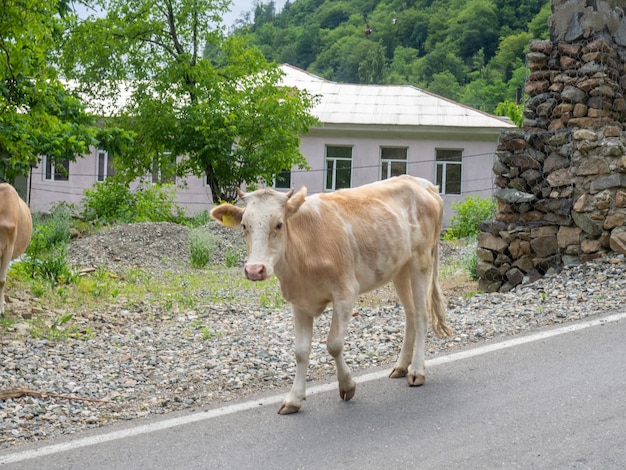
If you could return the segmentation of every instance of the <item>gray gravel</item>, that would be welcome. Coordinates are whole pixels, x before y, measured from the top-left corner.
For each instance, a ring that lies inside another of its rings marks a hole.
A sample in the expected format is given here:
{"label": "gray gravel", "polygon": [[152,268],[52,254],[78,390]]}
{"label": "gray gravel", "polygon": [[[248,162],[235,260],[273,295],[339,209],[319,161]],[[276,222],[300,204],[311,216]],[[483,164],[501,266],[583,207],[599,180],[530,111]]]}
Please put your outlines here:
{"label": "gray gravel", "polygon": [[[128,420],[185,409],[194,410],[242,398],[263,391],[289,387],[294,374],[294,343],[289,306],[263,307],[257,293],[247,294],[227,303],[209,305],[168,315],[152,309],[148,299],[132,308],[92,312],[77,320],[97,326],[95,337],[87,341],[69,339],[61,342],[1,335],[0,394],[10,391],[17,396],[0,399],[0,447],[5,448],[104,425],[119,420]],[[611,255],[597,262],[566,268],[561,272],[503,294],[481,294],[466,298],[448,298],[448,321],[454,332],[453,338],[441,340],[429,333],[427,344],[428,357],[462,346],[624,308],[626,281],[624,256]],[[73,242],[70,257],[78,267],[104,265],[121,269],[129,265],[166,269],[186,269],[187,249],[183,229],[172,224],[139,225],[117,229],[106,237],[102,234]],[[354,317],[346,342],[346,356],[353,372],[394,362],[399,351],[403,329],[402,315],[395,300],[383,290],[376,304],[358,306],[359,315]],[[309,376],[312,380],[334,376],[334,365],[324,346],[330,317],[326,314],[316,323]],[[218,254],[241,243],[238,232],[210,227],[222,239]],[[452,256],[463,256],[467,249],[442,248],[443,261]],[[145,246],[154,246],[157,238],[164,243],[151,255]],[[171,237],[184,242],[178,243],[168,241]]]}

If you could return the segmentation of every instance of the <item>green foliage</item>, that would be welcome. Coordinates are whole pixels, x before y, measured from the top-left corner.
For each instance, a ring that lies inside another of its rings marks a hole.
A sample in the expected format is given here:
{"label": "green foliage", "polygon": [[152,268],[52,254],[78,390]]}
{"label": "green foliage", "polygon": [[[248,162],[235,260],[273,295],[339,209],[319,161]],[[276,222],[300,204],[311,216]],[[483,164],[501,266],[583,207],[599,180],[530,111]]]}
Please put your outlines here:
{"label": "green foliage", "polygon": [[134,211],[135,201],[128,185],[115,181],[112,177],[103,182],[95,184],[92,189],[85,190],[85,196],[83,200],[84,206],[82,215],[84,220],[107,224],[111,224],[115,222],[122,223],[128,222],[132,220]]}
{"label": "green foliage", "polygon": [[227,267],[234,267],[239,266],[240,263],[242,258],[242,253],[238,250],[232,249],[230,249],[225,252],[224,257],[225,255],[225,263]]}
{"label": "green foliage", "polygon": [[76,339],[86,341],[95,337],[95,332],[90,328],[81,329],[76,325],[69,324],[75,315],[68,313],[54,318],[51,325],[48,327],[41,322],[35,322],[30,329],[30,335],[34,338],[44,338],[52,341],[57,342],[69,339]]}
{"label": "green foliage", "polygon": [[[91,107],[103,111],[99,105],[105,97],[118,98],[121,86],[128,89],[127,106],[108,120],[127,131],[125,139],[133,145],[122,145],[116,154],[116,176],[128,182],[139,176],[153,173],[156,168],[163,177],[195,175],[206,178],[215,201],[235,199],[235,189],[246,183],[271,182],[277,173],[293,166],[306,167],[306,161],[300,153],[299,137],[318,121],[309,114],[314,99],[307,92],[279,87],[282,73],[275,63],[269,63],[258,49],[251,46],[244,36],[225,36],[216,27],[229,2],[221,0],[178,0],[156,9],[152,0],[102,0],[107,15],[80,21],[68,32],[67,46],[62,57],[65,75],[77,80]],[[255,14],[260,26],[274,19],[272,9],[260,5]],[[172,156],[183,157],[172,163]]]}
{"label": "green foliage", "polygon": [[149,184],[140,186],[133,194],[136,200],[136,209],[134,221],[139,222],[156,222],[160,221],[177,222],[184,218],[184,211],[175,203],[176,191],[175,186],[171,184]]}
{"label": "green foliage", "polygon": [[501,116],[506,116],[510,118],[517,126],[521,127],[523,120],[523,112],[524,104],[517,104],[511,101],[505,100],[498,105],[495,110],[495,114]]}
{"label": "green foliage", "polygon": [[33,215],[33,233],[23,261],[15,268],[25,276],[44,280],[56,286],[77,282],[77,274],[70,269],[67,260],[67,255],[70,238],[71,217],[70,208],[64,204],[55,208],[50,215],[45,217],[37,214]]}
{"label": "green foliage", "polygon": [[477,269],[478,263],[478,256],[476,251],[472,250],[471,252],[464,261],[465,262],[465,266],[471,280],[477,281],[478,279]]}
{"label": "green foliage", "polygon": [[37,165],[40,155],[45,155],[53,162],[68,159],[74,161],[77,155],[86,153],[89,145],[94,143],[95,130],[91,127],[94,121],[77,98],[70,93],[59,80],[53,59],[62,42],[62,31],[72,16],[65,7],[67,3],[54,0],[23,0],[18,2],[0,2],[0,49],[2,57],[0,64],[0,181],[13,181],[16,176],[28,176],[31,165]]}
{"label": "green foliage", "polygon": [[493,198],[483,198],[479,196],[468,196],[463,201],[459,201],[452,204],[452,209],[456,212],[449,220],[449,225],[443,237],[444,240],[453,240],[468,237],[478,234],[480,230],[479,227],[482,222],[491,220],[495,217],[496,211],[496,205]]}
{"label": "green foliage", "polygon": [[111,178],[102,183],[96,183],[92,189],[85,191],[84,206],[82,215],[84,220],[104,224],[143,222],[158,222],[162,221],[177,222],[184,218],[183,210],[175,203],[175,189],[172,185],[148,184],[140,185],[135,191],[131,191],[128,185],[118,180]]}
{"label": "green foliage", "polygon": [[[410,84],[492,113],[499,102],[515,98],[516,89],[521,85],[519,70],[526,72],[525,57],[530,39],[548,39],[548,19],[551,4],[546,0],[484,0],[399,2],[388,0],[319,0],[288,3],[280,13],[275,12],[271,2],[261,2],[255,7],[262,15],[248,15],[248,20],[240,22],[236,34],[249,35],[269,60],[288,63],[337,82]],[[365,23],[371,26],[372,35],[364,35]]]}
{"label": "green foliage", "polygon": [[211,256],[217,247],[217,238],[205,227],[197,227],[191,229],[189,233],[190,261],[191,266],[195,268],[203,268],[209,263]]}
{"label": "green foliage", "polygon": [[213,221],[208,210],[204,210],[197,213],[192,216],[185,219],[180,222],[192,228],[197,227],[201,227],[207,225]]}

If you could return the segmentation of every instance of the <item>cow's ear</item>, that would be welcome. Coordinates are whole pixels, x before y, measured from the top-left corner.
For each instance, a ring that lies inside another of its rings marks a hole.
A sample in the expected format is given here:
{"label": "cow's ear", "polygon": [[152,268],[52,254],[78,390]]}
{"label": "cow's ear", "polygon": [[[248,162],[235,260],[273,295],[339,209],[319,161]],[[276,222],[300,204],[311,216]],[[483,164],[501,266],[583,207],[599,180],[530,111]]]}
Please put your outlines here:
{"label": "cow's ear", "polygon": [[242,219],[245,209],[240,208],[235,206],[231,204],[225,203],[227,204],[222,204],[214,208],[210,213],[211,217],[220,223],[225,226],[231,227],[235,227],[241,224]]}
{"label": "cow's ear", "polygon": [[300,207],[304,203],[307,192],[307,187],[302,187],[294,196],[287,194],[290,196],[285,206],[285,215],[287,219],[293,215]]}

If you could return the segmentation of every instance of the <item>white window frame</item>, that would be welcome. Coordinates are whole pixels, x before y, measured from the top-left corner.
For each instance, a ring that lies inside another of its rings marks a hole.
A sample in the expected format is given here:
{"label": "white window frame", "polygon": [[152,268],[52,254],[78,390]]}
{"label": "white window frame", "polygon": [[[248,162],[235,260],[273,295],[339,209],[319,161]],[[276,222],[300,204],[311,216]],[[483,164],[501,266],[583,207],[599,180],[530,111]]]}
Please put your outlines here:
{"label": "white window frame", "polygon": [[[273,188],[279,190],[286,190],[291,189],[292,179],[292,171],[293,170],[289,169],[281,172],[273,178]],[[282,181],[278,182],[278,176],[285,175],[287,175],[288,173],[288,177],[286,182]],[[281,185],[278,184],[280,183]]]}
{"label": "white window frame", "polygon": [[[114,175],[114,171],[112,167],[112,163],[113,157],[108,151],[101,149],[97,149],[96,154],[96,182],[104,182],[108,178]],[[101,172],[100,161],[101,155],[103,158],[103,163],[102,170]]]}
{"label": "white window frame", "polygon": [[[436,162],[436,170],[435,179],[436,183],[439,187],[440,194],[445,195],[458,195],[462,194],[463,186],[463,182],[462,178],[463,172],[463,149],[436,148],[435,150],[436,154],[435,158]],[[449,185],[447,180],[449,172],[454,171],[454,167],[458,167],[459,177],[459,192],[450,192],[448,188]],[[453,153],[458,153],[459,160],[445,160],[444,158],[445,154],[451,155]]]}
{"label": "white window frame", "polygon": [[[338,170],[343,170],[343,168],[339,169],[337,167],[337,162],[350,162],[349,170],[350,172],[349,182],[347,188],[352,187],[352,176],[353,146],[349,145],[326,145],[325,150],[325,161],[324,184],[325,191],[334,191],[338,189],[343,189],[344,187],[337,188],[337,174]],[[332,148],[337,148],[350,149],[350,157],[332,156],[328,156],[328,151]],[[330,186],[329,183],[329,172],[331,172],[330,179]]]}
{"label": "white window frame", "polygon": [[[152,165],[151,182],[153,184],[159,184],[176,183],[176,177],[175,175],[167,179],[163,178],[161,170],[163,166],[158,164],[161,163],[158,159],[153,159]],[[176,157],[172,158],[172,151],[165,151],[161,154],[164,156],[170,156],[171,160],[170,165],[176,165],[177,161]],[[205,180],[206,182],[206,175]]]}
{"label": "white window frame", "polygon": [[[380,180],[388,179],[393,176],[393,168],[394,164],[399,163],[404,164],[404,171],[399,174],[407,174],[407,170],[408,160],[407,156],[408,154],[408,147],[380,146]],[[394,151],[404,150],[404,158],[387,158],[383,156],[383,155],[387,149]]]}
{"label": "white window frame", "polygon": [[[43,168],[43,179],[47,181],[69,181],[70,172],[69,171],[69,158],[60,163],[67,171],[67,175],[61,173],[56,171],[56,165],[47,156],[43,156],[44,161],[42,166]],[[67,165],[64,164],[67,162]]]}

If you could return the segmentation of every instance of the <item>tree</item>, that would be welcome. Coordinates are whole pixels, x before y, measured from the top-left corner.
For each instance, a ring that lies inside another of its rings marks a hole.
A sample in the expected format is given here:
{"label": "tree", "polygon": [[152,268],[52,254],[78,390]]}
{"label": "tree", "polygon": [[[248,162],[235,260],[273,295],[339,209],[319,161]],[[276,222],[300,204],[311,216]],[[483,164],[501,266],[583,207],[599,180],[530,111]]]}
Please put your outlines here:
{"label": "tree", "polygon": [[528,50],[528,46],[532,38],[529,33],[523,32],[510,35],[500,39],[500,41],[497,52],[490,62],[490,66],[501,73],[505,81],[509,81],[514,70],[525,64],[525,57]]}
{"label": "tree", "polygon": [[453,74],[447,70],[433,75],[431,83],[429,84],[428,91],[458,101],[462,92],[461,87]]}
{"label": "tree", "polygon": [[53,51],[59,47],[62,32],[65,22],[71,14],[66,1],[50,0],[23,0],[19,2],[0,2],[0,181],[12,181],[18,176],[28,176],[31,166],[37,165],[40,156],[46,155],[52,163],[68,159],[74,161],[77,155],[86,153],[89,145],[95,143],[96,129],[92,127],[93,119],[85,110],[80,101],[67,90],[59,79],[53,60]]}
{"label": "tree", "polygon": [[[271,184],[275,175],[293,166],[306,167],[306,161],[299,151],[299,136],[317,121],[309,113],[314,99],[305,92],[280,86],[282,73],[276,64],[268,63],[259,51],[251,47],[244,36],[225,37],[218,25],[228,0],[98,0],[98,5],[107,16],[89,18],[75,27],[69,40],[73,54],[66,54],[65,71],[79,81],[94,108],[105,97],[115,98],[122,90],[127,90],[127,99],[112,116],[113,121],[136,134],[136,145],[117,156],[116,171],[128,180],[160,170],[163,177],[196,175],[207,180],[214,202],[235,199],[235,191],[242,183],[252,187],[260,182]],[[172,155],[182,157],[173,165]]]}
{"label": "tree", "polygon": [[449,30],[449,39],[456,47],[461,57],[469,64],[469,61],[478,50],[483,49],[487,60],[492,57],[496,49],[498,42],[498,19],[496,7],[491,0],[468,0],[465,6],[455,18]]}

